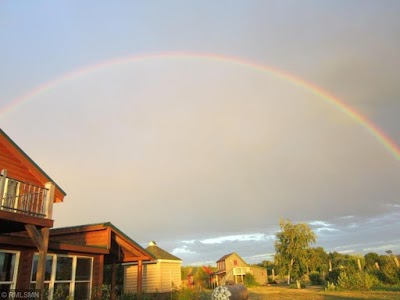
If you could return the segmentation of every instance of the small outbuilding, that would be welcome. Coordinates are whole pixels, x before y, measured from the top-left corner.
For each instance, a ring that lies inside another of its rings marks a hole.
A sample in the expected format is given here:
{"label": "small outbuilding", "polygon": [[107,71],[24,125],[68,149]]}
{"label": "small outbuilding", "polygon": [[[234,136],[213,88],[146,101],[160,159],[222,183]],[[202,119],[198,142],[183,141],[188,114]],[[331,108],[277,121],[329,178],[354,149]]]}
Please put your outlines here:
{"label": "small outbuilding", "polygon": [[[175,288],[180,288],[182,283],[181,272],[182,260],[157,246],[155,242],[151,241],[145,250],[155,259],[150,262],[143,262],[142,268],[143,282],[142,290],[146,293],[166,293],[170,292]],[[137,294],[137,285],[138,263],[128,263],[124,265],[124,291]]]}

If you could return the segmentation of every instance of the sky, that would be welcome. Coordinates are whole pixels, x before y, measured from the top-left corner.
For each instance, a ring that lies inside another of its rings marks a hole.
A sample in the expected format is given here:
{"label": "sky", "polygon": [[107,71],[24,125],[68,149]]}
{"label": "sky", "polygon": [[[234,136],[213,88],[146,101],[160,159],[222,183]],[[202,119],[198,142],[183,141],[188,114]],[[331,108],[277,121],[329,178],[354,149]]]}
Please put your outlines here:
{"label": "sky", "polygon": [[[153,240],[162,248],[181,258],[184,265],[213,264],[225,254],[236,252],[250,264],[273,259],[275,237],[281,218],[309,224],[318,237],[315,246],[324,247],[326,251],[354,254],[400,252],[398,229],[400,225],[400,84],[400,2],[396,0],[278,1],[13,1],[0,1],[0,126],[67,194],[63,202],[54,206],[55,227],[105,222],[111,222],[143,247]],[[383,141],[390,141],[393,146],[384,145]]]}

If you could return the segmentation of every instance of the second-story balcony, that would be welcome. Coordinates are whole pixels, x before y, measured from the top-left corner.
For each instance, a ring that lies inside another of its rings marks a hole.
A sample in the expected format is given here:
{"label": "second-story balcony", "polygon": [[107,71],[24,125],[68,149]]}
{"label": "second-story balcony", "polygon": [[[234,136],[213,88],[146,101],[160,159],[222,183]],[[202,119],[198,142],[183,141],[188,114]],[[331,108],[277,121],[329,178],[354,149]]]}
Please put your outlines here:
{"label": "second-story balcony", "polygon": [[2,170],[0,177],[0,233],[11,232],[24,230],[24,224],[32,224],[41,227],[53,227],[52,212],[54,193],[54,184],[50,183],[46,184],[46,186],[40,186],[14,179],[7,176],[7,170]]}
{"label": "second-story balcony", "polygon": [[249,273],[251,273],[251,271],[249,267],[235,267],[232,269],[232,273],[234,276],[239,275],[245,275]]}

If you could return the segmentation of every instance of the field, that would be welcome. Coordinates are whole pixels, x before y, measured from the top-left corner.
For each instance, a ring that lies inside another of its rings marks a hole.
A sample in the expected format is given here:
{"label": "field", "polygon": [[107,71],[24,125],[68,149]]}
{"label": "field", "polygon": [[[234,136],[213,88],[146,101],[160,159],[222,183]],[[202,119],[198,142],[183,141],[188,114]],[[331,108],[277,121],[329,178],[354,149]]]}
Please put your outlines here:
{"label": "field", "polygon": [[385,299],[392,300],[400,300],[400,292],[394,292],[372,291],[365,292],[361,291],[332,291],[326,292],[321,288],[313,287],[309,287],[299,290],[286,287],[270,287],[261,287],[249,288],[249,300],[290,300],[294,299],[299,300],[347,300],[370,299],[381,300]]}

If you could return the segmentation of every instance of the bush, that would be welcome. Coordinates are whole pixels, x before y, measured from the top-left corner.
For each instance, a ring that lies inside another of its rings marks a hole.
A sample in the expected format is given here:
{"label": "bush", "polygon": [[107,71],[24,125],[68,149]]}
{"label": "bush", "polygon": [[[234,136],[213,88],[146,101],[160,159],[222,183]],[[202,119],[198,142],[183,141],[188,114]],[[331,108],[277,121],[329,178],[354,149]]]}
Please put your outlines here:
{"label": "bush", "polygon": [[338,287],[342,289],[351,290],[361,290],[365,291],[370,290],[373,286],[378,284],[379,282],[377,278],[371,274],[360,272],[348,275],[347,273],[343,272],[339,275],[339,277],[337,283]]}
{"label": "bush", "polygon": [[300,289],[298,288],[302,289],[306,288],[306,285],[302,282],[296,282],[298,281],[295,282],[290,284],[289,287],[289,288],[294,289]]}
{"label": "bush", "polygon": [[256,281],[254,276],[251,274],[249,273],[245,275],[243,280],[245,281],[243,282],[246,287],[260,286],[259,285],[257,281]]}
{"label": "bush", "polygon": [[325,288],[325,291],[335,291],[337,289],[334,283],[330,283],[328,280],[327,285]]}
{"label": "bush", "polygon": [[326,282],[322,275],[318,272],[311,272],[309,275],[309,277],[311,285],[325,285],[326,283]]}
{"label": "bush", "polygon": [[378,291],[387,291],[396,292],[400,292],[400,285],[390,285],[379,283],[379,284],[374,286],[372,289]]}
{"label": "bush", "polygon": [[335,284],[337,284],[337,283],[339,276],[341,273],[342,272],[341,269],[337,268],[336,268],[331,271],[325,276],[325,280]]}
{"label": "bush", "polygon": [[171,298],[173,300],[202,300],[209,299],[202,289],[196,288],[193,289],[184,287],[180,289],[173,291]]}

